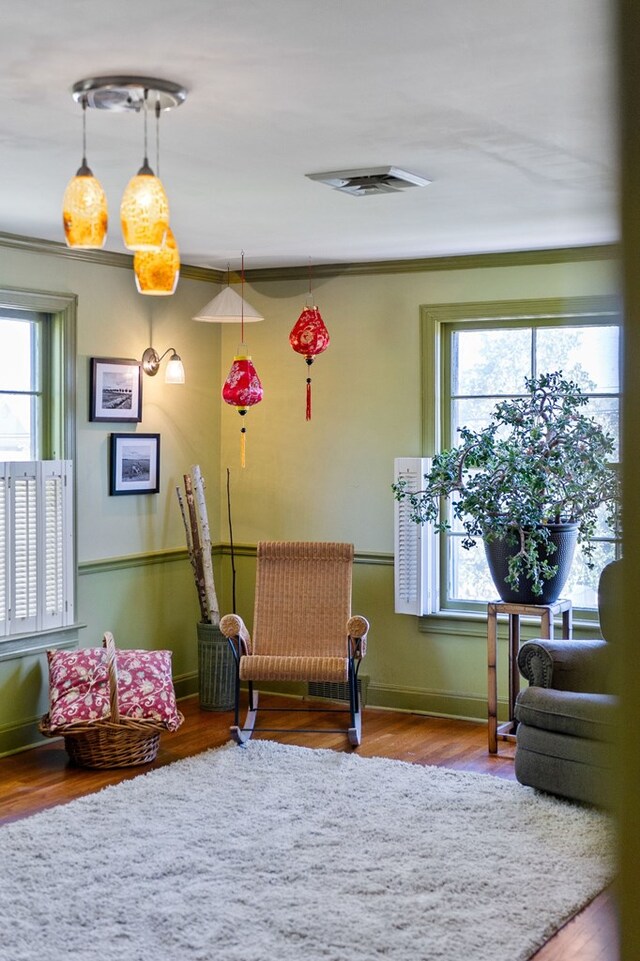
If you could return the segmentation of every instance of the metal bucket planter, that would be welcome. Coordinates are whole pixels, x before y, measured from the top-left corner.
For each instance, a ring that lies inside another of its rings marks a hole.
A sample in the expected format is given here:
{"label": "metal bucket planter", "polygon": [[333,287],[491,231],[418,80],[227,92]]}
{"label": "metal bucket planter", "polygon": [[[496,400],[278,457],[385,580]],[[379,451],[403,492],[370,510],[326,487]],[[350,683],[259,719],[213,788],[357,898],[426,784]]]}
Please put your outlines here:
{"label": "metal bucket planter", "polygon": [[197,622],[199,678],[199,701],[201,709],[212,711],[225,711],[234,708],[235,690],[235,662],[228,640],[215,625],[205,622]]}
{"label": "metal bucket planter", "polygon": [[518,548],[504,540],[484,541],[485,551],[491,575],[501,600],[508,603],[527,604],[552,604],[558,599],[568,577],[573,559],[577,538],[577,524],[548,525],[549,535],[549,543],[556,546],[556,551],[548,551],[545,557],[541,550],[541,557],[558,568],[557,573],[543,584],[542,594],[534,594],[531,588],[531,583],[528,578],[520,577],[517,590],[506,582],[509,561]]}

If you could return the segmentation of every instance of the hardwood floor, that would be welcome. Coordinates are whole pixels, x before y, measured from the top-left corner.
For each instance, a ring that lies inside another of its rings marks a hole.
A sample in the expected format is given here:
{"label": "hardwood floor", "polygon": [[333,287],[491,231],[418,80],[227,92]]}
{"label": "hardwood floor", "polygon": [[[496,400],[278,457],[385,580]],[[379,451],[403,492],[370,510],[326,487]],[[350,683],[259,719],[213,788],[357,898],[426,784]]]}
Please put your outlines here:
{"label": "hardwood floor", "polygon": [[[180,702],[186,721],[176,733],[162,736],[158,757],[151,765],[126,769],[101,770],[76,768],[69,764],[62,740],[54,740],[31,750],[0,759],[0,824],[21,818],[137,775],[145,771],[222,744],[228,740],[230,713],[206,712],[199,709],[197,697]],[[487,751],[487,730],[483,724],[367,708],[365,712],[363,726],[363,743],[357,752],[363,756],[382,756],[418,763],[489,774],[513,780],[513,744],[501,741],[498,756],[490,756]],[[605,891],[563,928],[532,957],[531,961],[619,961],[614,900],[610,891]],[[288,743],[339,750],[351,750],[343,734],[328,733],[308,735],[293,732],[277,735],[278,740]],[[277,711],[269,716],[274,726],[301,727],[300,716]],[[307,715],[307,727],[331,726],[331,719],[318,714]],[[262,695],[261,703],[276,708],[294,705],[286,699]],[[508,912],[508,899],[496,883],[496,898],[504,898],[504,911]]]}

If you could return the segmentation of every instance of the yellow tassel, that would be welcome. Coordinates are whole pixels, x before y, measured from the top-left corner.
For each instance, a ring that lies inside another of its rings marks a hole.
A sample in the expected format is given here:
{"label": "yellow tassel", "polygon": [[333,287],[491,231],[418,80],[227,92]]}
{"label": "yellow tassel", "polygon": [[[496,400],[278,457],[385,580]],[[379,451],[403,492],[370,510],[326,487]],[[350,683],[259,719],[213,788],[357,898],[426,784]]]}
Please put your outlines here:
{"label": "yellow tassel", "polygon": [[241,430],[240,453],[241,461],[241,467],[245,468],[246,461],[245,457],[246,441],[246,429],[243,427]]}

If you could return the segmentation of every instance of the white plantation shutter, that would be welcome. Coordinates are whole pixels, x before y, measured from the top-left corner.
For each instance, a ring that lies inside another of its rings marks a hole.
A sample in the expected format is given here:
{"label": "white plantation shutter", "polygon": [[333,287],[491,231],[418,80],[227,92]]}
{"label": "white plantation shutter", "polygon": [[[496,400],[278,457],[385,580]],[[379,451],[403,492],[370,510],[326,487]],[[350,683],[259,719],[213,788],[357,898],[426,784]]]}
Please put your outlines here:
{"label": "white plantation shutter", "polygon": [[74,615],[73,592],[73,553],[72,474],[70,461],[39,461],[3,464],[0,474],[3,480],[0,531],[0,552],[4,538],[4,563],[0,568],[0,631],[6,635],[43,631],[72,624]]}
{"label": "white plantation shutter", "polygon": [[73,623],[74,616],[73,589],[72,475],[70,462],[58,461],[41,462],[42,477],[41,481],[44,537],[42,555],[44,569],[42,576],[43,590],[41,616],[41,629],[60,627]]}
{"label": "white plantation shutter", "polygon": [[[432,526],[418,524],[411,520],[411,507],[407,500],[396,501],[394,515],[394,561],[395,613],[422,615],[438,611],[438,578],[437,561]],[[405,480],[409,491],[416,491],[421,488],[424,475],[429,472],[431,461],[427,458],[395,458],[394,481]]]}
{"label": "white plantation shutter", "polygon": [[10,607],[10,619],[17,625],[10,630],[24,632],[37,630],[37,562],[38,556],[36,502],[36,463],[13,464],[10,479],[10,520],[12,531],[13,561],[13,577]]}

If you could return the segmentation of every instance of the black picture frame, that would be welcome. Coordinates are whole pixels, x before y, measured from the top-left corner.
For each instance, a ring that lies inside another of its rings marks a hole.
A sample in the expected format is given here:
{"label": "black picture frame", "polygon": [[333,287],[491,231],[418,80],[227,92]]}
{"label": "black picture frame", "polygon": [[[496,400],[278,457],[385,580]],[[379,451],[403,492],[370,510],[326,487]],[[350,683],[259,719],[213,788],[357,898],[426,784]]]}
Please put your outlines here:
{"label": "black picture frame", "polygon": [[113,496],[121,495],[148,494],[158,493],[160,488],[160,433],[111,433],[110,438],[110,481],[109,494]]}
{"label": "black picture frame", "polygon": [[89,420],[95,422],[139,423],[142,419],[142,370],[140,362],[132,359],[92,357],[90,369],[90,405]]}

